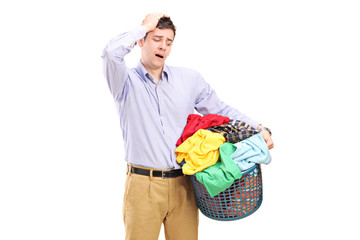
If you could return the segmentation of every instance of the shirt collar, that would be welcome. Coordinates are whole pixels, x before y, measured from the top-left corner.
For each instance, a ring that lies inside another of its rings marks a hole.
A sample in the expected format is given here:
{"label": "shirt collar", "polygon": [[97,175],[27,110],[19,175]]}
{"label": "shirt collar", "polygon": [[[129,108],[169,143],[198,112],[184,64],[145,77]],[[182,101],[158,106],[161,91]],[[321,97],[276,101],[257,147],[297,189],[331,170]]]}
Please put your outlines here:
{"label": "shirt collar", "polygon": [[[142,80],[146,82],[146,81],[150,79],[151,76],[150,75],[146,69],[143,65],[141,61],[142,60],[140,60],[136,68],[137,71],[140,75]],[[165,64],[164,64],[162,76],[162,78],[167,80],[168,82],[169,80],[169,76],[168,78],[169,73],[169,69],[167,65]]]}

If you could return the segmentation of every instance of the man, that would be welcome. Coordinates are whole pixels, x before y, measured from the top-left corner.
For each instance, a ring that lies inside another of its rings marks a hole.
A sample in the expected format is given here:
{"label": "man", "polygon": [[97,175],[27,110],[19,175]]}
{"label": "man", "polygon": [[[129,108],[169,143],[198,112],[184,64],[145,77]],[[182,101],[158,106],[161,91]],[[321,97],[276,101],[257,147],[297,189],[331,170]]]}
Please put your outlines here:
{"label": "man", "polygon": [[[147,14],[140,27],[132,31],[121,34],[111,40],[104,50],[103,54],[105,75],[111,92],[114,98],[120,117],[120,123],[123,134],[128,171],[125,189],[123,211],[126,234],[126,239],[136,239],[145,240],[158,239],[161,224],[164,224],[166,240],[198,239],[198,210],[189,178],[183,175],[175,156],[176,143],[182,132],[189,114],[193,113],[195,108],[201,114],[217,114],[244,121],[253,127],[258,129],[270,148],[274,147],[269,131],[248,117],[219,100],[216,94],[212,89],[196,71],[190,69],[167,66],[164,62],[170,53],[175,36],[176,29],[169,17],[160,13]],[[125,66],[124,57],[137,43],[141,49],[141,59],[136,68],[130,69]]]}

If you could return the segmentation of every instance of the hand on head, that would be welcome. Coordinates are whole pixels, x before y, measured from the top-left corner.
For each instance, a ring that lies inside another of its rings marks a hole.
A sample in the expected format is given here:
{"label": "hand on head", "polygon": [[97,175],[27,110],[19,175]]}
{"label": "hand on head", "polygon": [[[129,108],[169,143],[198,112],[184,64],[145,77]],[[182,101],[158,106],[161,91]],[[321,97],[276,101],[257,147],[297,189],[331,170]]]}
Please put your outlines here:
{"label": "hand on head", "polygon": [[155,29],[159,21],[162,17],[170,17],[163,13],[151,13],[146,16],[141,25],[145,27],[146,28],[146,32],[149,32]]}

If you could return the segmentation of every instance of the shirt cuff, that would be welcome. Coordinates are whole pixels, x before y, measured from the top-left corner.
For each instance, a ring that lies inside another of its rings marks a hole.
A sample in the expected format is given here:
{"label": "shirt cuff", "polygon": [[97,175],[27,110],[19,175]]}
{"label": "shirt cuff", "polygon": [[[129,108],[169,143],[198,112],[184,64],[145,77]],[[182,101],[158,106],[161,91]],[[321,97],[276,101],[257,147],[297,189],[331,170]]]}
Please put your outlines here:
{"label": "shirt cuff", "polygon": [[140,26],[135,28],[131,31],[133,35],[136,40],[136,42],[144,37],[145,37],[146,33],[146,29],[144,26]]}

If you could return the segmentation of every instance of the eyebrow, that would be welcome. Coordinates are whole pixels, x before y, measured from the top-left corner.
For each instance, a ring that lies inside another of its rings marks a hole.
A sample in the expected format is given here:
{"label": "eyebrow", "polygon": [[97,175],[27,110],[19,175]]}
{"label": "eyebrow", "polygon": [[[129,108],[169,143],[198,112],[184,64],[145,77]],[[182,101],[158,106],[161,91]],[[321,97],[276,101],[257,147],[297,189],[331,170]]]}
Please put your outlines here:
{"label": "eyebrow", "polygon": [[[152,37],[157,38],[163,38],[163,36],[159,35],[155,35]],[[167,38],[167,40],[173,42],[173,39]]]}

